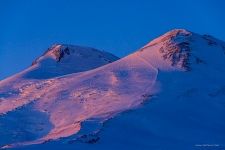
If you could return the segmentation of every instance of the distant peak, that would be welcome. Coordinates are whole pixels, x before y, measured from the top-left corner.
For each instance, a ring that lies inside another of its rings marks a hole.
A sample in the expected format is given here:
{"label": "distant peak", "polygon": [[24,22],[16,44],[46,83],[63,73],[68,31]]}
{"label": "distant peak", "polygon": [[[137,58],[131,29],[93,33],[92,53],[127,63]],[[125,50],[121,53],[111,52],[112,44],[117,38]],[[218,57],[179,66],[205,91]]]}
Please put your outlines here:
{"label": "distant peak", "polygon": [[47,51],[41,56],[49,55],[54,56],[54,58],[58,61],[60,61],[62,57],[64,57],[65,54],[69,55],[70,54],[69,45],[65,44],[53,44],[52,46],[47,49]]}
{"label": "distant peak", "polygon": [[93,60],[100,59],[98,60],[106,63],[109,63],[118,59],[120,59],[110,53],[93,48],[84,46],[73,45],[67,44],[54,44],[48,48],[44,53],[44,54],[37,58],[32,64],[33,65],[37,64],[47,58],[51,58],[53,60],[57,63],[64,61],[78,61],[78,59],[83,59],[84,62],[84,60],[93,59]]}
{"label": "distant peak", "polygon": [[92,49],[94,48],[90,48],[81,46],[66,44],[60,44],[56,43],[58,44],[54,44],[47,49],[43,54],[43,55],[35,60],[32,64],[32,65],[36,64],[41,57],[46,56],[52,56],[57,62],[61,62],[60,61],[64,56],[69,55],[72,53],[74,53],[76,51],[81,51],[85,49]]}

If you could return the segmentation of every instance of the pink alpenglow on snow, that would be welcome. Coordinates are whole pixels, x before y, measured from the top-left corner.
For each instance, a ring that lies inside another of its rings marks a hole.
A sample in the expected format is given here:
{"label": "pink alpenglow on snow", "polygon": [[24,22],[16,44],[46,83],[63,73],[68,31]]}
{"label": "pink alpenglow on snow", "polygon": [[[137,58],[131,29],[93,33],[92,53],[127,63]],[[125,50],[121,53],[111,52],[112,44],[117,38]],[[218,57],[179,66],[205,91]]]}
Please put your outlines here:
{"label": "pink alpenglow on snow", "polygon": [[[82,130],[85,130],[84,123],[93,120],[100,127],[94,128],[90,127],[87,134],[96,133],[101,130],[103,123],[122,112],[135,109],[145,105],[144,101],[149,100],[149,106],[153,97],[163,97],[163,100],[159,101],[163,104],[171,104],[171,108],[176,105],[175,101],[184,96],[192,99],[197,96],[201,99],[206,99],[207,106],[217,105],[220,112],[225,112],[221,107],[219,102],[208,100],[211,98],[224,93],[217,89],[224,86],[225,67],[225,43],[210,36],[197,34],[181,29],[175,29],[157,38],[146,45],[139,50],[121,59],[109,53],[90,48],[68,45],[54,45],[44,54],[33,62],[31,67],[19,73],[0,82],[0,106],[1,120],[3,124],[0,130],[7,128],[8,132],[1,131],[2,135],[9,138],[0,141],[0,145],[4,148],[15,147],[43,143],[73,136],[73,139],[78,139],[82,134]],[[14,124],[13,127],[6,127],[12,124]],[[25,125],[26,129],[20,127]],[[27,120],[23,122],[19,119]],[[217,76],[215,80],[215,73]],[[211,86],[204,86],[206,84]]]}

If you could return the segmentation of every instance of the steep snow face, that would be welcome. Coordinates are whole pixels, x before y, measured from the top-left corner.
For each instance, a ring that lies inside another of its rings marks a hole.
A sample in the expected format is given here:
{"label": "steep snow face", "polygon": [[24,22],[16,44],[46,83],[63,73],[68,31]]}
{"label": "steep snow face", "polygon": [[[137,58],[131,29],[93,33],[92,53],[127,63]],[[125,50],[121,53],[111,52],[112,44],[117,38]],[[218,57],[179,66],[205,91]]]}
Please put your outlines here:
{"label": "steep snow face", "polygon": [[[182,116],[188,117],[188,110],[193,115],[194,121],[189,118],[194,127],[196,120],[202,119],[203,123],[208,121],[202,118],[207,111],[207,108],[216,109],[211,115],[217,115],[224,111],[222,98],[224,95],[224,77],[225,71],[223,66],[225,65],[224,52],[225,43],[210,36],[200,35],[184,30],[173,30],[154,40],[136,52],[124,58],[98,68],[80,73],[75,73],[48,79],[25,80],[22,82],[18,82],[19,78],[15,76],[8,80],[0,82],[0,112],[4,126],[0,126],[0,131],[2,131],[13,122],[11,119],[19,114],[24,120],[29,120],[29,124],[33,125],[24,131],[20,128],[15,132],[11,127],[5,135],[11,137],[7,139],[1,139],[1,145],[9,144],[4,148],[24,145],[37,144],[56,139],[72,136],[72,141],[76,141],[81,137],[83,137],[82,133],[89,134],[95,133],[100,130],[102,123],[121,112],[139,107],[145,100],[149,99],[153,96],[159,97],[159,104],[155,106],[149,124],[145,126],[153,127],[147,130],[164,139],[171,136],[163,137],[163,133],[157,130],[157,125],[151,126],[151,121],[158,118],[157,110],[165,110],[167,117],[174,116],[179,118],[173,118],[174,124],[179,123],[180,116],[173,115],[180,112]],[[34,66],[41,66],[45,64],[45,57],[49,57],[57,63],[63,62],[66,58],[69,52],[64,48],[55,47],[56,53],[54,49],[47,52],[43,59],[39,58],[34,64]],[[86,129],[84,124],[92,120],[97,128],[87,127]],[[42,119],[34,120],[27,115],[25,115],[28,111],[33,116]],[[193,143],[186,139],[178,138],[182,135],[178,135],[177,141],[183,141]],[[221,142],[224,137],[220,134],[214,134]],[[218,130],[225,123],[217,122],[216,126],[219,125]],[[7,86],[12,80],[15,82],[12,87]],[[141,116],[152,112],[144,111]],[[205,126],[204,130],[211,129],[211,128]],[[171,129],[174,126],[169,123]],[[198,124],[199,128],[203,124]],[[225,117],[222,115],[217,118]],[[195,117],[196,113],[198,117]],[[79,137],[74,135],[80,135]]]}

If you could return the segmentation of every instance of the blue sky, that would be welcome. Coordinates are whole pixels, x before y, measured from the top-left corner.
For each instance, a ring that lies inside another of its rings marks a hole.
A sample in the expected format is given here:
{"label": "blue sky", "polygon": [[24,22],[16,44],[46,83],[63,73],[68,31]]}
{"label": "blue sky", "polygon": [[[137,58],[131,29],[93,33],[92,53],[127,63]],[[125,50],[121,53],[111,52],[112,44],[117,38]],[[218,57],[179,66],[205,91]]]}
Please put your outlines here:
{"label": "blue sky", "polygon": [[88,46],[108,51],[118,56],[122,57],[138,49],[154,38],[174,28],[184,28],[202,34],[210,34],[220,39],[225,41],[225,1],[221,0],[167,0],[106,0],[1,0],[0,5],[0,80],[24,69],[31,64],[34,59],[40,55],[51,45],[55,43],[63,43]]}

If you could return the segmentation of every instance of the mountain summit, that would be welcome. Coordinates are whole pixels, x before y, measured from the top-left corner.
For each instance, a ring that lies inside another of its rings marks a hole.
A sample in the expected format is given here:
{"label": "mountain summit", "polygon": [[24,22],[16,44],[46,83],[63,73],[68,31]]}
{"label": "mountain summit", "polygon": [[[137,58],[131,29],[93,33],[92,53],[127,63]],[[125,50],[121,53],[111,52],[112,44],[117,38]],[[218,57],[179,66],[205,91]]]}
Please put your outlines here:
{"label": "mountain summit", "polygon": [[[129,113],[123,115],[113,123],[113,127],[105,131],[105,136],[110,135],[107,139],[103,140],[103,144],[98,144],[95,149],[106,149],[112,138],[121,149],[124,145],[117,139],[120,135],[125,143],[132,148],[132,144],[139,145],[144,149],[155,148],[156,144],[165,146],[164,149],[173,149],[178,146],[182,149],[188,145],[192,146],[197,143],[225,143],[224,123],[225,111],[224,107],[225,67],[225,43],[208,35],[201,35],[182,29],[175,29],[157,38],[135,52],[125,57],[120,59],[108,53],[95,50],[91,48],[83,48],[75,46],[65,45],[55,45],[51,48],[42,56],[35,61],[31,67],[24,71],[0,82],[0,104],[1,124],[0,129],[2,137],[9,137],[0,140],[0,144],[5,148],[45,143],[52,140],[59,143],[94,143],[98,141],[100,132],[105,122],[112,118],[117,118],[118,114],[128,110],[141,110],[128,119],[123,120],[123,116],[129,115]],[[149,137],[142,141],[143,138],[134,138],[140,134]],[[124,123],[134,128],[121,127]],[[117,130],[122,133],[113,132],[112,128]],[[142,103],[149,99],[149,104]],[[139,108],[140,106],[149,108],[145,109]],[[180,145],[177,145],[177,141],[180,141]],[[81,145],[82,149],[87,146]],[[20,122],[21,118],[25,122]],[[213,139],[207,137],[214,137]]]}
{"label": "mountain summit", "polygon": [[[70,63],[67,65],[71,65],[74,62],[79,63],[83,63],[86,61],[98,61],[93,65],[96,65],[96,63],[100,63],[100,61],[110,63],[118,59],[119,58],[107,52],[101,51],[93,48],[87,47],[78,46],[65,44],[55,44],[49,48],[48,49],[43,55],[35,60],[32,64],[33,65],[44,63],[45,59],[50,58],[59,63]],[[94,62],[91,62],[87,63],[89,65]]]}
{"label": "mountain summit", "polygon": [[30,76],[30,77],[34,77],[36,73],[41,75],[39,77],[43,78],[48,78],[67,74],[72,73],[80,72],[96,68],[103,65],[107,64],[119,59],[119,58],[109,53],[92,48],[88,47],[77,46],[64,44],[56,44],[51,47],[40,57],[35,60],[32,64],[33,72]]}
{"label": "mountain summit", "polygon": [[[155,68],[167,69],[172,67],[173,68],[189,71],[196,65],[199,65],[209,63],[218,65],[222,63],[223,59],[223,54],[225,51],[225,46],[224,48],[225,43],[221,41],[216,39],[209,35],[201,35],[182,29],[177,29],[170,31],[163,35],[157,38],[146,45],[139,52],[151,62],[151,64],[155,64]],[[219,49],[211,52],[213,48]],[[214,57],[210,57],[210,55],[214,55]],[[150,59],[148,58],[153,57]]]}

